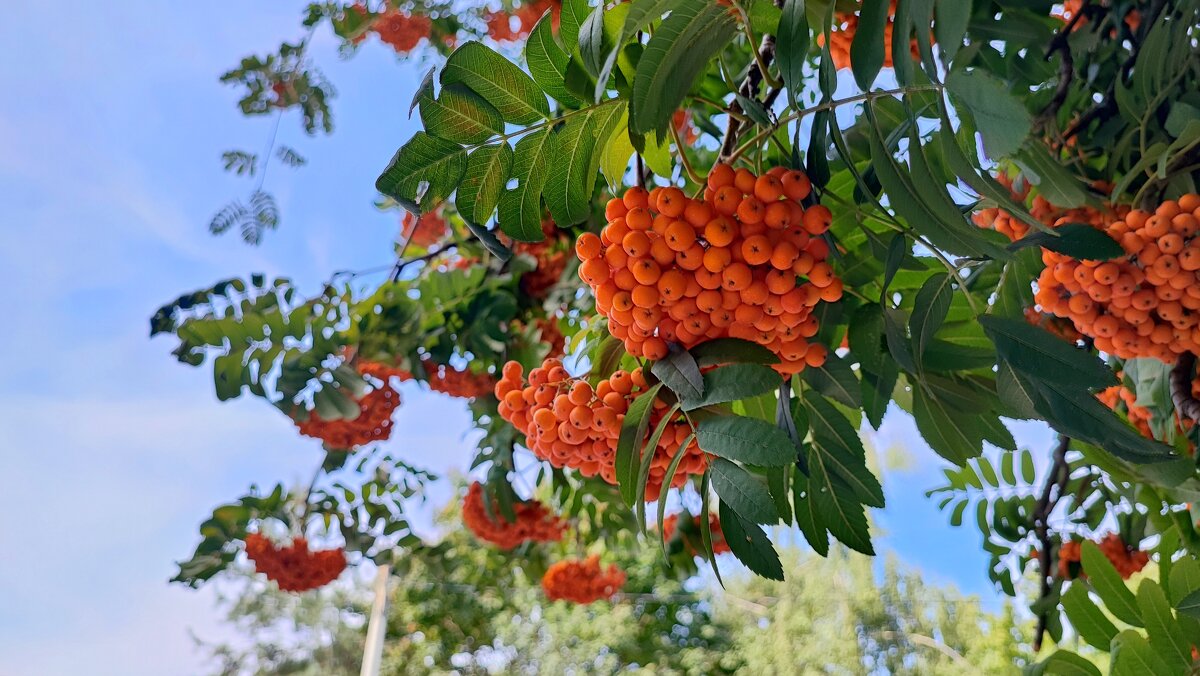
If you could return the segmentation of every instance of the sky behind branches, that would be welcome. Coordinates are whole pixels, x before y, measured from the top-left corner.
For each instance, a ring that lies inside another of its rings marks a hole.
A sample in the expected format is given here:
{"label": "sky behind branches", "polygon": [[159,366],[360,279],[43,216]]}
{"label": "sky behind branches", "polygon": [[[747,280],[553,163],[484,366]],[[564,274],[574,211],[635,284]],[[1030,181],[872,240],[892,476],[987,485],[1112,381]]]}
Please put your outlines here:
{"label": "sky behind branches", "polygon": [[[254,184],[221,171],[219,153],[236,147],[260,153],[270,134],[271,118],[244,119],[236,110],[237,92],[218,83],[218,76],[249,52],[261,53],[304,34],[298,19],[305,2],[101,3],[64,0],[12,5],[1,23],[0,102],[0,266],[16,303],[5,303],[6,327],[0,334],[0,492],[9,508],[0,523],[0,676],[76,674],[184,674],[202,671],[190,634],[212,639],[232,635],[219,621],[212,590],[193,591],[166,582],[197,542],[197,525],[216,505],[242,495],[251,484],[304,483],[321,456],[318,442],[298,437],[289,421],[258,399],[216,402],[209,365],[194,369],[174,362],[170,338],[147,339],[152,310],[180,293],[253,272],[290,276],[308,293],[335,272],[387,265],[399,219],[374,210],[374,178],[415,127],[406,114],[425,65],[372,41],[351,61],[340,60],[328,30],[319,31],[311,54],[339,92],[333,103],[334,136],[306,139],[295,113],[284,116],[278,138],[310,160],[299,171],[272,165],[265,187],[279,199],[282,227],[257,248],[245,246],[235,232],[216,239],[205,231],[212,214],[231,198],[246,199]],[[994,599],[975,531],[951,529],[922,491],[939,485],[941,461],[921,444],[910,419],[894,412],[872,440],[877,449],[907,448],[912,466],[885,476],[889,508],[874,515],[882,537],[876,545],[924,571],[930,582],[953,582],[963,591]],[[468,413],[459,402],[407,386],[390,447],[411,463],[438,471],[466,467],[471,456]],[[1021,425],[1017,439],[1043,456],[1051,441],[1045,429]]]}

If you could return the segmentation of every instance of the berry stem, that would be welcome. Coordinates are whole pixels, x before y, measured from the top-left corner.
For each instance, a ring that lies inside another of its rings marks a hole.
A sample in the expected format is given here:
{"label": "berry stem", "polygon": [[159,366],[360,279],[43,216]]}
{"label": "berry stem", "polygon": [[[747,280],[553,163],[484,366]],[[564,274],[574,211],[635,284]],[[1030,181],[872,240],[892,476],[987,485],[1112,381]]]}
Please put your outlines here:
{"label": "berry stem", "polygon": [[[1066,458],[1071,439],[1065,435],[1060,435],[1053,453],[1053,461],[1041,493],[1036,504],[1033,516],[1034,531],[1039,542],[1038,554],[1040,586],[1039,602],[1052,594],[1055,575],[1051,565],[1053,543],[1049,528],[1049,518],[1061,498],[1070,473]],[[1033,642],[1034,653],[1040,652],[1044,635],[1046,631],[1051,608],[1044,608],[1039,614]]]}

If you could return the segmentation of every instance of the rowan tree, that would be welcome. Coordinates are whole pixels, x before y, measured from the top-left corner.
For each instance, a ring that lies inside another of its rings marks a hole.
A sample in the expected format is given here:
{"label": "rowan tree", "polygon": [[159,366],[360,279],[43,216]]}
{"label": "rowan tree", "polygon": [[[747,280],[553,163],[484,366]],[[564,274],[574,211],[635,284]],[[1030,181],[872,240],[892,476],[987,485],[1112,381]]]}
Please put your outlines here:
{"label": "rowan tree", "polygon": [[[465,399],[482,434],[475,462],[489,512],[510,522],[530,493],[511,484],[517,460],[541,464],[533,487],[579,539],[623,548],[646,528],[662,535],[668,502],[696,506],[702,557],[712,561],[714,513],[732,555],[762,577],[785,574],[765,525],[793,525],[821,556],[836,542],[872,555],[867,512],[885,505],[857,432],[895,410],[912,416],[922,437],[948,464],[942,505],[957,525],[972,506],[997,586],[1010,594],[1025,572],[1037,576],[1035,648],[1062,639],[1062,613],[1087,642],[1114,653],[1113,672],[1151,663],[1159,673],[1184,673],[1200,640],[1200,579],[1190,575],[1200,543],[1191,507],[1196,491],[1197,352],[1200,347],[1200,194],[1200,42],[1197,0],[1088,0],[1057,5],[1041,0],[674,0],[523,2],[465,9],[447,1],[315,2],[302,18],[308,36],[266,57],[249,57],[222,79],[243,88],[246,115],[299,113],[306,133],[330,132],[333,91],[305,49],[314,32],[331,29],[347,55],[381,45],[431,64],[412,99],[421,127],[378,175],[379,208],[408,214],[386,281],[340,272],[316,295],[304,296],[286,280],[234,279],[180,297],[154,314],[151,332],[177,335],[181,362],[213,365],[218,398],[263,397],[327,446],[312,488],[246,498],[217,510],[177,579],[196,585],[235,559],[248,533],[287,525],[292,536],[325,535],[357,561],[387,563],[422,548],[403,516],[403,502],[429,477],[381,455],[377,442],[404,432],[374,418],[399,379]],[[258,242],[280,219],[260,176],[249,202],[223,208],[211,225]],[[1008,420],[1041,420],[1060,435],[1040,463],[1012,437]],[[1145,564],[1151,548],[1161,577],[1129,590],[1120,579]],[[230,150],[227,168],[255,176],[259,157]],[[1082,658],[1057,652],[1037,668],[1054,671]],[[280,147],[280,160],[298,167],[298,153]],[[1128,629],[1121,631],[1097,610],[1099,602]]]}

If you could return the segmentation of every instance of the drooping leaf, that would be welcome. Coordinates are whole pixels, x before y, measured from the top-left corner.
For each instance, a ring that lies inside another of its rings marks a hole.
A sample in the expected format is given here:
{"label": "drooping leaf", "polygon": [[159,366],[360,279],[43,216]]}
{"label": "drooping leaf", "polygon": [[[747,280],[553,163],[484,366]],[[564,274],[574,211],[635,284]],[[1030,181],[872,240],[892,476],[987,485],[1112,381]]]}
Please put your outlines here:
{"label": "drooping leaf", "polygon": [[614,461],[618,485],[622,497],[629,506],[633,504],[638,490],[637,483],[637,473],[640,468],[640,452],[649,424],[650,412],[661,385],[657,384],[636,398],[630,405],[623,422]]}
{"label": "drooping leaf", "polygon": [[516,124],[532,124],[548,118],[550,113],[545,94],[529,75],[503,56],[480,43],[472,41],[465,43],[448,57],[440,78],[443,85],[464,84],[497,109],[504,120]]}
{"label": "drooping leaf", "polygon": [[1117,634],[1117,629],[1098,606],[1092,601],[1083,585],[1073,584],[1061,597],[1062,606],[1071,624],[1082,638],[1094,647],[1106,652]]}
{"label": "drooping leaf", "polygon": [[671,390],[679,396],[686,399],[700,399],[704,394],[704,382],[697,363],[690,353],[680,350],[673,350],[668,356],[654,363],[651,368],[651,372],[657,377]]}
{"label": "drooping leaf", "polygon": [[544,198],[554,220],[561,227],[568,227],[585,221],[591,213],[591,199],[598,173],[603,149],[624,112],[624,103],[614,100],[570,117],[559,131],[556,152],[551,158],[551,168],[544,190]]}
{"label": "drooping leaf", "polygon": [[755,523],[745,520],[722,500],[719,504],[719,515],[723,534],[730,550],[736,558],[757,574],[768,579],[784,581],[784,574],[781,562],[771,542],[760,526]]}
{"label": "drooping leaf", "polygon": [[505,143],[480,147],[469,155],[465,175],[456,193],[456,208],[461,217],[470,223],[483,224],[490,220],[495,211],[505,184],[511,174],[513,161],[513,149]]}
{"label": "drooping leaf", "polygon": [[1124,256],[1125,252],[1121,245],[1104,232],[1087,224],[1079,223],[1066,223],[1056,227],[1054,231],[1058,236],[1043,232],[1035,232],[1028,235],[1010,245],[1011,251],[1025,247],[1036,246],[1060,253],[1081,260],[1105,261]]}
{"label": "drooping leaf", "polygon": [[999,357],[1015,369],[1049,381],[1084,390],[1101,388],[1116,384],[1115,374],[1100,360],[1041,329],[1023,321],[986,315],[978,318],[985,331],[995,344]]}
{"label": "drooping leaf", "polygon": [[1000,80],[985,70],[976,68],[971,70],[954,70],[946,77],[945,84],[950,94],[970,112],[982,136],[985,150],[992,159],[997,160],[1011,155],[1019,149],[1029,135],[1032,127],[1032,120],[1025,107],[1008,92]]}
{"label": "drooping leaf", "polygon": [[431,135],[461,144],[475,144],[483,142],[504,131],[504,123],[496,109],[476,93],[460,85],[451,85],[444,88],[435,99],[431,88],[427,88],[421,95],[419,104],[421,118],[425,131]]}
{"label": "drooping leaf", "polygon": [[549,95],[566,106],[575,108],[583,104],[565,85],[569,55],[555,41],[552,30],[552,13],[547,12],[530,33],[525,48],[525,57],[533,80]]}
{"label": "drooping leaf", "polygon": [[802,373],[803,378],[820,393],[852,409],[862,408],[861,387],[849,363],[835,353],[831,353],[823,364],[819,366],[806,368]]}
{"label": "drooping leaf", "polygon": [[891,8],[889,0],[863,0],[859,13],[857,25],[854,32],[850,49],[851,67],[856,82],[862,91],[869,91],[883,65],[885,47],[884,30],[888,23]]}
{"label": "drooping leaf", "polygon": [[778,522],[778,515],[770,495],[764,484],[740,466],[721,457],[713,458],[709,466],[709,473],[712,484],[717,494],[725,504],[745,520],[757,524],[774,524]]}
{"label": "drooping leaf", "polygon": [[772,369],[758,364],[728,364],[703,374],[703,396],[694,399],[685,397],[682,402],[685,411],[701,407],[752,398],[774,390],[780,384],[780,375]]}
{"label": "drooping leaf", "polygon": [[778,28],[776,32],[776,58],[784,84],[787,89],[790,103],[793,108],[799,108],[797,95],[803,91],[804,81],[803,67],[807,60],[811,36],[804,0],[785,0]]}
{"label": "drooping leaf", "polygon": [[922,361],[926,347],[934,335],[945,321],[950,309],[953,292],[952,282],[953,278],[947,273],[932,276],[923,284],[916,296],[910,322],[910,331],[912,339],[914,356],[919,365]]}
{"label": "drooping leaf", "polygon": [[1081,550],[1081,561],[1084,572],[1088,574],[1089,580],[1107,609],[1113,616],[1129,625],[1139,627],[1144,626],[1138,602],[1110,561],[1094,542],[1084,541]]}
{"label": "drooping leaf", "polygon": [[743,363],[769,365],[779,363],[779,358],[767,348],[755,342],[734,338],[719,338],[702,343],[689,350],[699,367],[705,367],[722,364]]}
{"label": "drooping leaf", "polygon": [[1137,603],[1146,627],[1150,644],[1161,658],[1177,671],[1182,671],[1192,663],[1191,646],[1174,615],[1162,588],[1152,580],[1143,580],[1139,586],[1137,594]]}
{"label": "drooping leaf", "polygon": [[653,131],[663,132],[693,84],[713,56],[726,45],[736,32],[736,22],[726,7],[706,0],[680,0],[679,4],[659,26],[640,57],[634,79],[630,110],[630,128],[634,133],[643,134]]}
{"label": "drooping leaf", "polygon": [[710,454],[748,464],[766,467],[777,467],[790,464],[796,460],[796,449],[786,433],[775,425],[759,419],[732,415],[722,415],[706,419],[697,426],[696,435],[700,448]]}
{"label": "drooping leaf", "polygon": [[557,135],[543,129],[528,134],[521,138],[516,145],[511,176],[517,179],[518,185],[501,193],[498,205],[498,221],[502,230],[512,238],[522,241],[539,241],[544,237],[541,226],[543,216],[542,197],[549,174],[549,166],[557,150]]}
{"label": "drooping leaf", "polygon": [[822,556],[828,556],[829,547],[828,532],[814,504],[814,497],[809,489],[809,479],[797,467],[793,473],[792,489],[793,493],[793,502],[797,524],[806,540],[816,553]]}
{"label": "drooping leaf", "polygon": [[458,144],[418,131],[409,142],[402,146],[376,181],[376,190],[404,204],[412,206],[419,204],[421,212],[428,212],[447,198],[454,191],[466,170],[468,162],[467,151]]}

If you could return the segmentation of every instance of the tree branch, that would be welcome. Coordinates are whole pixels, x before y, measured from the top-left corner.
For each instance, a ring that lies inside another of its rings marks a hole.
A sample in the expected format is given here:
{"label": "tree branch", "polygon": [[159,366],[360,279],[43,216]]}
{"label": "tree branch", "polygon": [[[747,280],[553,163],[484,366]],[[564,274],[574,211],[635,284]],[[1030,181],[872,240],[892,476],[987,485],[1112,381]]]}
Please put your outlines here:
{"label": "tree branch", "polygon": [[[765,34],[756,53],[756,60],[751,66],[738,92],[742,96],[753,99],[757,97],[758,90],[765,77],[762,68],[767,67],[774,61],[775,51],[775,37],[769,34]],[[725,161],[732,155],[737,146],[738,137],[742,129],[742,122],[739,117],[743,110],[739,102],[735,99],[730,105],[730,109],[739,115],[730,115],[718,160]]]}
{"label": "tree branch", "polygon": [[1170,387],[1172,402],[1177,413],[1181,419],[1189,419],[1195,422],[1200,422],[1200,400],[1195,397],[1192,390],[1194,371],[1197,359],[1195,355],[1189,352],[1180,356],[1170,375]]}
{"label": "tree branch", "polygon": [[[1034,530],[1039,542],[1039,550],[1038,554],[1040,582],[1039,601],[1048,597],[1051,593],[1055,572],[1051,569],[1053,542],[1050,537],[1049,519],[1063,493],[1069,474],[1066,456],[1070,443],[1070,438],[1061,434],[1053,454],[1053,462],[1042,491],[1036,504],[1033,516]],[[1033,643],[1034,652],[1040,651],[1044,634],[1047,628],[1050,610],[1046,608],[1039,613]]]}

